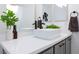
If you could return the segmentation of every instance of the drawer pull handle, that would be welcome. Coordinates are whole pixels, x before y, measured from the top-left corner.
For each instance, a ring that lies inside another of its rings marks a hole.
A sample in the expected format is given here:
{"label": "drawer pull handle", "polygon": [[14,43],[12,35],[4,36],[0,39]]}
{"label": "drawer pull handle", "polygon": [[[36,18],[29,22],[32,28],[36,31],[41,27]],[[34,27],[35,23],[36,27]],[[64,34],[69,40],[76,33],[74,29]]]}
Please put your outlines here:
{"label": "drawer pull handle", "polygon": [[58,46],[61,47],[65,44],[63,42],[61,45]]}

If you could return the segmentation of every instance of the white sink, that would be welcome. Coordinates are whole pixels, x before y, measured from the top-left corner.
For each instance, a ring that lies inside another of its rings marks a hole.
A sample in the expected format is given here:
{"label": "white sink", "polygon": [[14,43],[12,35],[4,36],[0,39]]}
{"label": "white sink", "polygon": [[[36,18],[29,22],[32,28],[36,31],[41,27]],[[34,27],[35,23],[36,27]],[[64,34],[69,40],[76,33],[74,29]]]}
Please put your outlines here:
{"label": "white sink", "polygon": [[22,31],[22,33],[20,33],[22,36],[31,35],[37,38],[39,38],[47,40],[55,39],[55,38],[60,36],[60,34],[61,30],[59,29],[39,29],[27,28],[23,28]]}
{"label": "white sink", "polygon": [[35,29],[37,30],[33,30],[33,33],[35,37],[47,40],[55,39],[55,38],[60,36],[60,34],[61,30],[59,29]]}
{"label": "white sink", "polygon": [[22,28],[20,32],[18,33],[20,37],[33,35],[33,30],[36,30],[32,28]]}

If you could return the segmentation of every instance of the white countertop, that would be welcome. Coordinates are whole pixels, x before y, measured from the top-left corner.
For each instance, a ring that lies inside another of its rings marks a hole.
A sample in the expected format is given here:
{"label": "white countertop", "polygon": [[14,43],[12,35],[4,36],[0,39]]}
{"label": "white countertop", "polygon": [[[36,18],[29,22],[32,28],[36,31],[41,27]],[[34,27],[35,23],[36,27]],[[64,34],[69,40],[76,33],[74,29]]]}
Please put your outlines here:
{"label": "white countertop", "polygon": [[33,54],[38,53],[48,48],[49,47],[50,47],[59,42],[63,40],[69,36],[71,36],[71,32],[67,32],[65,33],[61,33],[61,36],[51,40],[46,40],[37,38],[32,35],[28,36],[26,36],[13,40],[6,41],[2,42],[1,43],[2,48],[4,49],[6,53],[13,54]]}

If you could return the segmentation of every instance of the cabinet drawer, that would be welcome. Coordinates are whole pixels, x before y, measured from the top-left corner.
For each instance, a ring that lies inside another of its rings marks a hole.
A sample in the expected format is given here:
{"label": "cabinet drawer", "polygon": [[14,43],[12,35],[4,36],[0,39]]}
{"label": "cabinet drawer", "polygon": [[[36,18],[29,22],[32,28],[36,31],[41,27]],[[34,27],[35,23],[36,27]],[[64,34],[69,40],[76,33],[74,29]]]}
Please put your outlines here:
{"label": "cabinet drawer", "polygon": [[65,44],[65,40],[55,45],[54,46],[54,54],[65,54],[65,47],[66,49]]}

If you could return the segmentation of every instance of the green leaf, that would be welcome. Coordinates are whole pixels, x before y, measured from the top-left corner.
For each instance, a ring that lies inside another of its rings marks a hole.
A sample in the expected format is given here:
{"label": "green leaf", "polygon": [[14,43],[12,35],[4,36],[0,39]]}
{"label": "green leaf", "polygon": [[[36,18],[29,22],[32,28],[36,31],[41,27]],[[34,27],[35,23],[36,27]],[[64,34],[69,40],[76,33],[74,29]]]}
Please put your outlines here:
{"label": "green leaf", "polygon": [[53,25],[47,25],[46,28],[53,29],[59,29],[60,27],[56,25],[52,24]]}
{"label": "green leaf", "polygon": [[7,28],[8,27],[10,27],[16,24],[14,23],[18,21],[18,18],[13,11],[7,9],[7,10],[3,12],[4,14],[0,16],[0,20],[5,23],[6,23]]}

